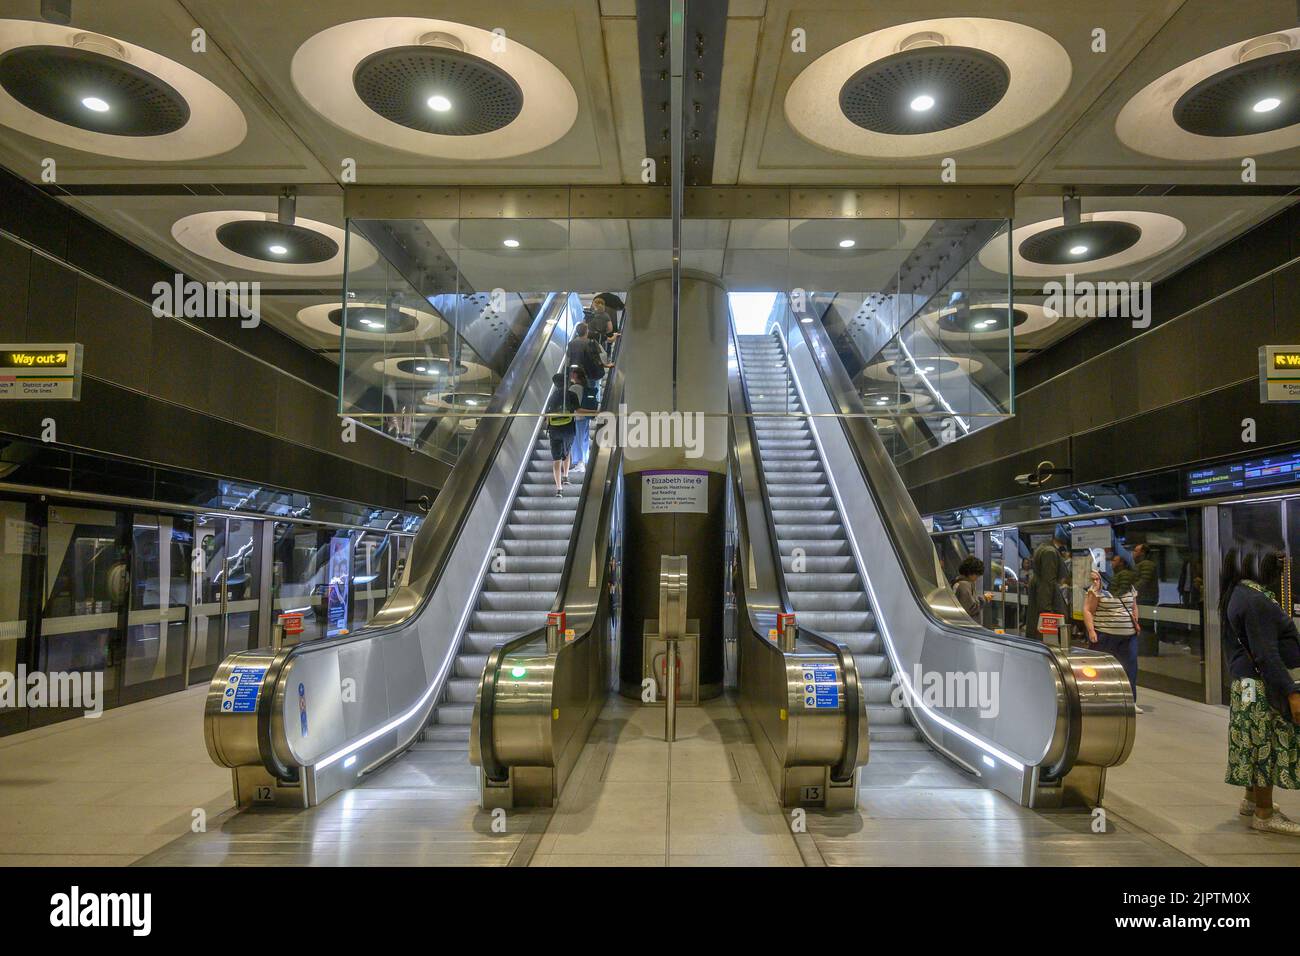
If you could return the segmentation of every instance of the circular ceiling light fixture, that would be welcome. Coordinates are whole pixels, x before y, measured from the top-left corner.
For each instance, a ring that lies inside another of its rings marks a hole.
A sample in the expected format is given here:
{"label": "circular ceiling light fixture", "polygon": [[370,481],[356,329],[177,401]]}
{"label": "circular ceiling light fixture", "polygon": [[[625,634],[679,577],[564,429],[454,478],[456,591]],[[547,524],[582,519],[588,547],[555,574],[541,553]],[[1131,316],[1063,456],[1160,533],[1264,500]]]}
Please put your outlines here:
{"label": "circular ceiling light fixture", "polygon": [[1244,60],[1201,81],[1181,95],[1173,107],[1174,122],[1188,132],[1207,137],[1232,137],[1271,132],[1300,122],[1300,49]]}
{"label": "circular ceiling light fixture", "polygon": [[577,94],[558,67],[513,37],[503,46],[497,33],[451,21],[411,17],[386,17],[343,22],[317,33],[301,45],[292,59],[291,74],[296,90],[310,106],[333,124],[365,139],[388,147],[438,158],[475,161],[513,157],[541,149],[566,135],[578,116]]}
{"label": "circular ceiling light fixture", "polygon": [[[370,301],[352,299],[345,304],[348,341],[366,341],[390,343],[396,341],[431,343],[443,336],[447,328],[439,315],[426,303],[420,303],[424,308],[402,305],[396,302]],[[297,320],[312,330],[337,341],[344,322],[345,310],[342,304],[337,300],[304,307],[297,312]]]}
{"label": "circular ceiling light fixture", "polygon": [[887,389],[881,390],[877,395],[883,395],[895,389],[919,388],[924,389],[926,380],[932,386],[946,385],[957,374],[973,375],[983,369],[984,364],[981,360],[962,355],[947,354],[941,357],[934,356],[916,357],[912,360],[887,359],[876,362],[866,367],[861,374],[869,381],[890,383]]}
{"label": "circular ceiling light fixture", "polygon": [[840,110],[854,124],[872,132],[907,136],[941,131],[964,125],[988,113],[1005,97],[1010,84],[1010,72],[998,57],[974,48],[950,46],[931,46],[908,49],[866,65],[846,81],[839,93]]}
{"label": "circular ceiling light fixture", "polygon": [[[185,249],[206,259],[248,271],[307,277],[335,276],[343,273],[345,234],[340,227],[298,216],[292,225],[281,223],[277,214],[251,210],[215,210],[189,215],[175,222],[171,230],[173,239]],[[379,261],[373,246],[357,235],[353,235],[350,248],[351,266],[361,270]]]}
{"label": "circular ceiling light fixture", "polygon": [[[459,391],[465,391],[465,385],[492,380],[492,372],[478,360],[471,360],[463,355],[455,368],[445,356],[408,354],[383,357],[373,362],[371,368],[386,380],[400,385],[423,389],[417,394],[424,396],[428,388],[447,389],[454,387]],[[472,386],[467,390],[477,392],[483,390],[484,385]]]}
{"label": "circular ceiling light fixture", "polygon": [[1116,134],[1128,147],[1148,155],[1171,159],[1221,160],[1300,147],[1300,28],[1258,37],[1205,54],[1154,80],[1126,103],[1116,120]]}
{"label": "circular ceiling light fixture", "polygon": [[955,334],[990,333],[1006,332],[1010,323],[1018,330],[1029,320],[1029,314],[1021,306],[1009,311],[1005,305],[988,304],[973,306],[968,309],[955,309],[945,310],[938,314],[937,324],[942,331]]}
{"label": "circular ceiling light fixture", "polygon": [[225,248],[238,255],[253,259],[303,265],[313,265],[331,260],[339,254],[340,248],[336,241],[318,231],[297,225],[288,225],[263,218],[249,218],[225,223],[216,229],[216,239]]}
{"label": "circular ceiling light fixture", "polygon": [[94,50],[64,45],[39,45],[14,48],[0,55],[0,87],[21,105],[54,121],[89,132],[128,137],[161,136],[182,129],[190,119],[190,108],[184,97],[168,83],[127,61]]}
{"label": "circular ceiling light fixture", "polygon": [[840,248],[851,248],[856,245],[856,241],[850,238],[840,239],[838,244]]}
{"label": "circular ceiling light fixture", "polygon": [[[816,59],[793,80],[784,99],[785,115],[793,130],[814,145],[843,154],[893,160],[942,155],[987,144],[1013,134],[1046,115],[1068,90],[1072,73],[1071,57],[1061,44],[1046,33],[1017,22],[986,18],[964,17],[918,21],[882,29],[847,42]],[[827,100],[838,101],[840,110],[825,110]]]}
{"label": "circular ceiling light fixture", "polygon": [[1036,233],[1024,239],[1018,246],[1018,253],[1029,262],[1041,265],[1064,265],[1113,257],[1135,246],[1143,236],[1141,226],[1127,221],[1094,219],[1073,225],[1060,225]]}
{"label": "circular ceiling light fixture", "polygon": [[[1169,215],[1141,210],[1109,210],[1082,214],[1078,224],[1067,226],[1063,216],[1023,225],[1012,232],[1011,244],[1014,251],[1013,273],[1018,277],[1038,278],[1057,277],[1067,274],[1084,275],[1130,267],[1168,252],[1185,238],[1186,228],[1182,221]],[[1008,272],[1008,245],[1004,232],[981,248],[977,261],[987,269],[1004,274]],[[1070,250],[1079,245],[1089,246],[1086,260],[1071,255]],[[1090,232],[1095,227],[1101,232]]]}
{"label": "circular ceiling light fixture", "polygon": [[514,238],[507,238],[503,240],[502,245],[508,248],[518,248],[520,244],[519,240]]}
{"label": "circular ceiling light fixture", "polygon": [[[417,44],[380,50],[363,59],[354,69],[353,82],[357,96],[374,112],[393,123],[419,132],[447,136],[472,136],[499,130],[513,122],[523,109],[523,93],[518,83],[504,70],[489,61],[463,51],[443,47]],[[455,97],[458,108],[453,111],[451,95]]]}
{"label": "circular ceiling light fixture", "polygon": [[248,126],[237,104],[213,83],[191,69],[147,49],[117,39],[52,23],[0,19],[0,124],[51,143],[105,156],[155,162],[197,159],[229,151],[245,139]]}

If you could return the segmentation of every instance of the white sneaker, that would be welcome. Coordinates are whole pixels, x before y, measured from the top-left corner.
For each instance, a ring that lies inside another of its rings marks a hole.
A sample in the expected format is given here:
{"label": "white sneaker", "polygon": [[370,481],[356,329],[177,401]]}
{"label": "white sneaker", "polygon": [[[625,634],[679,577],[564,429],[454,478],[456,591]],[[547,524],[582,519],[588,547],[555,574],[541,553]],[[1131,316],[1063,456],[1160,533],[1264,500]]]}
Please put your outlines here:
{"label": "white sneaker", "polygon": [[1142,707],[1135,704],[1135,714],[1144,714],[1145,712]]}
{"label": "white sneaker", "polygon": [[1279,811],[1275,810],[1269,818],[1252,817],[1251,828],[1258,831],[1294,836],[1300,836],[1300,825],[1286,818]]}

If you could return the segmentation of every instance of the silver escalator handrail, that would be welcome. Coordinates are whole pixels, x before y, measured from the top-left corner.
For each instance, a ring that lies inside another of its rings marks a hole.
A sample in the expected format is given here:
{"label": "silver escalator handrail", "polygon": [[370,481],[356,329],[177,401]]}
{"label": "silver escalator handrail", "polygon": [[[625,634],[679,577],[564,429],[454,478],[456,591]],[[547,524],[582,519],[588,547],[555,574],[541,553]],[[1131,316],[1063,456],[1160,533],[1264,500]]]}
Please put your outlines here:
{"label": "silver escalator handrail", "polygon": [[[757,442],[748,386],[740,369],[729,372],[729,387],[731,411],[729,418],[729,447],[732,460],[731,472],[736,504],[739,540],[745,544],[744,554],[753,553],[759,595],[781,613],[794,613],[781,565],[777,535],[765,476],[756,463]],[[799,624],[795,616],[799,635],[836,656],[845,685],[845,708],[847,723],[842,757],[832,772],[832,780],[850,781],[858,762],[861,728],[857,716],[861,711],[861,689],[855,660],[848,645]],[[748,507],[756,502],[763,519],[752,534]],[[729,324],[729,333],[738,365],[743,364],[733,322]],[[759,640],[762,646],[779,655],[784,653],[771,641]],[[762,635],[751,615],[748,625]]]}
{"label": "silver escalator handrail", "polygon": [[[557,659],[572,652],[572,648],[590,638],[599,620],[599,601],[607,597],[606,578],[608,571],[608,530],[616,497],[614,490],[622,462],[622,449],[615,446],[606,448],[596,444],[594,432],[591,437],[591,460],[596,464],[586,469],[580,494],[579,514],[575,522],[572,542],[581,543],[591,536],[593,552],[591,560],[597,569],[595,590],[579,575],[573,574],[581,550],[573,547],[567,555],[551,611],[557,612],[591,603],[591,620],[576,628],[573,641],[565,641],[562,634]],[[480,681],[476,704],[472,762],[478,763],[488,780],[499,782],[506,778],[509,768],[498,759],[496,748],[496,696],[502,666],[508,655],[545,638],[546,629],[542,627],[497,644],[489,654]],[[615,343],[612,359],[616,366],[608,371],[599,411],[602,415],[619,406],[623,393],[623,376],[617,363],[621,339]],[[590,515],[595,515],[594,527],[587,524]],[[594,426],[598,419],[592,416],[590,424]]]}
{"label": "silver escalator handrail", "polygon": [[870,420],[869,415],[818,317],[791,324],[803,337],[857,464],[918,606],[933,625],[948,634],[1004,646],[1047,658],[1065,695],[1065,740],[1056,742],[1053,759],[1041,768],[1044,780],[1059,779],[1071,770],[1078,756],[1083,734],[1083,708],[1077,680],[1068,658],[1060,649],[1017,635],[998,634],[977,624],[962,610],[943,575],[933,545],[913,501]]}
{"label": "silver escalator handrail", "polygon": [[568,330],[562,320],[569,308],[569,293],[549,293],[533,323],[459,459],[411,546],[405,583],[397,589],[368,625],[341,636],[305,641],[279,650],[268,664],[257,706],[258,749],[265,769],[278,780],[293,781],[297,768],[286,766],[277,754],[273,738],[274,717],[283,700],[282,676],[293,659],[349,644],[371,640],[401,629],[417,618],[432,596],[471,508],[491,469],[514,416],[519,414],[529,383],[543,359],[557,329]]}

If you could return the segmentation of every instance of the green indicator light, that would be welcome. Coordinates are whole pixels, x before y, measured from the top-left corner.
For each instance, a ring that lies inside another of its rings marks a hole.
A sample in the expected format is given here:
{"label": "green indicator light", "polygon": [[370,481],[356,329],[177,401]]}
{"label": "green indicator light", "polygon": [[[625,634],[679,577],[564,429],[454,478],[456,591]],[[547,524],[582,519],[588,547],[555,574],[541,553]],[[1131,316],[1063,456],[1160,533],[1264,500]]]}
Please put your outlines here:
{"label": "green indicator light", "polygon": [[527,668],[516,666],[511,669],[511,676],[517,679],[523,678],[527,673]]}

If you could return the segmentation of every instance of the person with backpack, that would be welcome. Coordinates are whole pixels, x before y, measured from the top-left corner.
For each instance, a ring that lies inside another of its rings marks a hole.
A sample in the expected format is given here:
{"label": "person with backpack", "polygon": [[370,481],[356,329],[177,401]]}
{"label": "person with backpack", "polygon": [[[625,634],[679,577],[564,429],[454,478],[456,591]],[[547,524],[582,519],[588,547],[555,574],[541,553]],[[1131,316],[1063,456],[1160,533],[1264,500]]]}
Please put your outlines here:
{"label": "person with backpack", "polygon": [[615,342],[620,334],[617,321],[617,313],[623,310],[624,304],[618,296],[611,292],[605,292],[593,297],[590,317],[588,321],[592,336],[602,348],[612,353]]}
{"label": "person with backpack", "polygon": [[1251,817],[1252,830],[1300,837],[1300,827],[1273,805],[1273,788],[1300,789],[1300,664],[1300,634],[1287,612],[1281,607],[1269,586],[1279,578],[1282,564],[1276,552],[1255,546],[1230,549],[1224,556],[1221,570],[1219,612],[1223,647],[1231,678],[1227,784],[1246,788],[1238,813]]}
{"label": "person with backpack", "polygon": [[573,441],[576,433],[576,417],[581,401],[581,387],[569,381],[564,372],[557,372],[553,377],[554,388],[545,409],[553,476],[556,488],[555,497],[561,497],[568,478]]}
{"label": "person with backpack", "polygon": [[596,383],[605,376],[606,364],[601,349],[590,337],[588,323],[582,322],[575,327],[574,336],[569,342],[567,348],[567,362],[569,366],[578,366],[583,370],[589,382]]}

